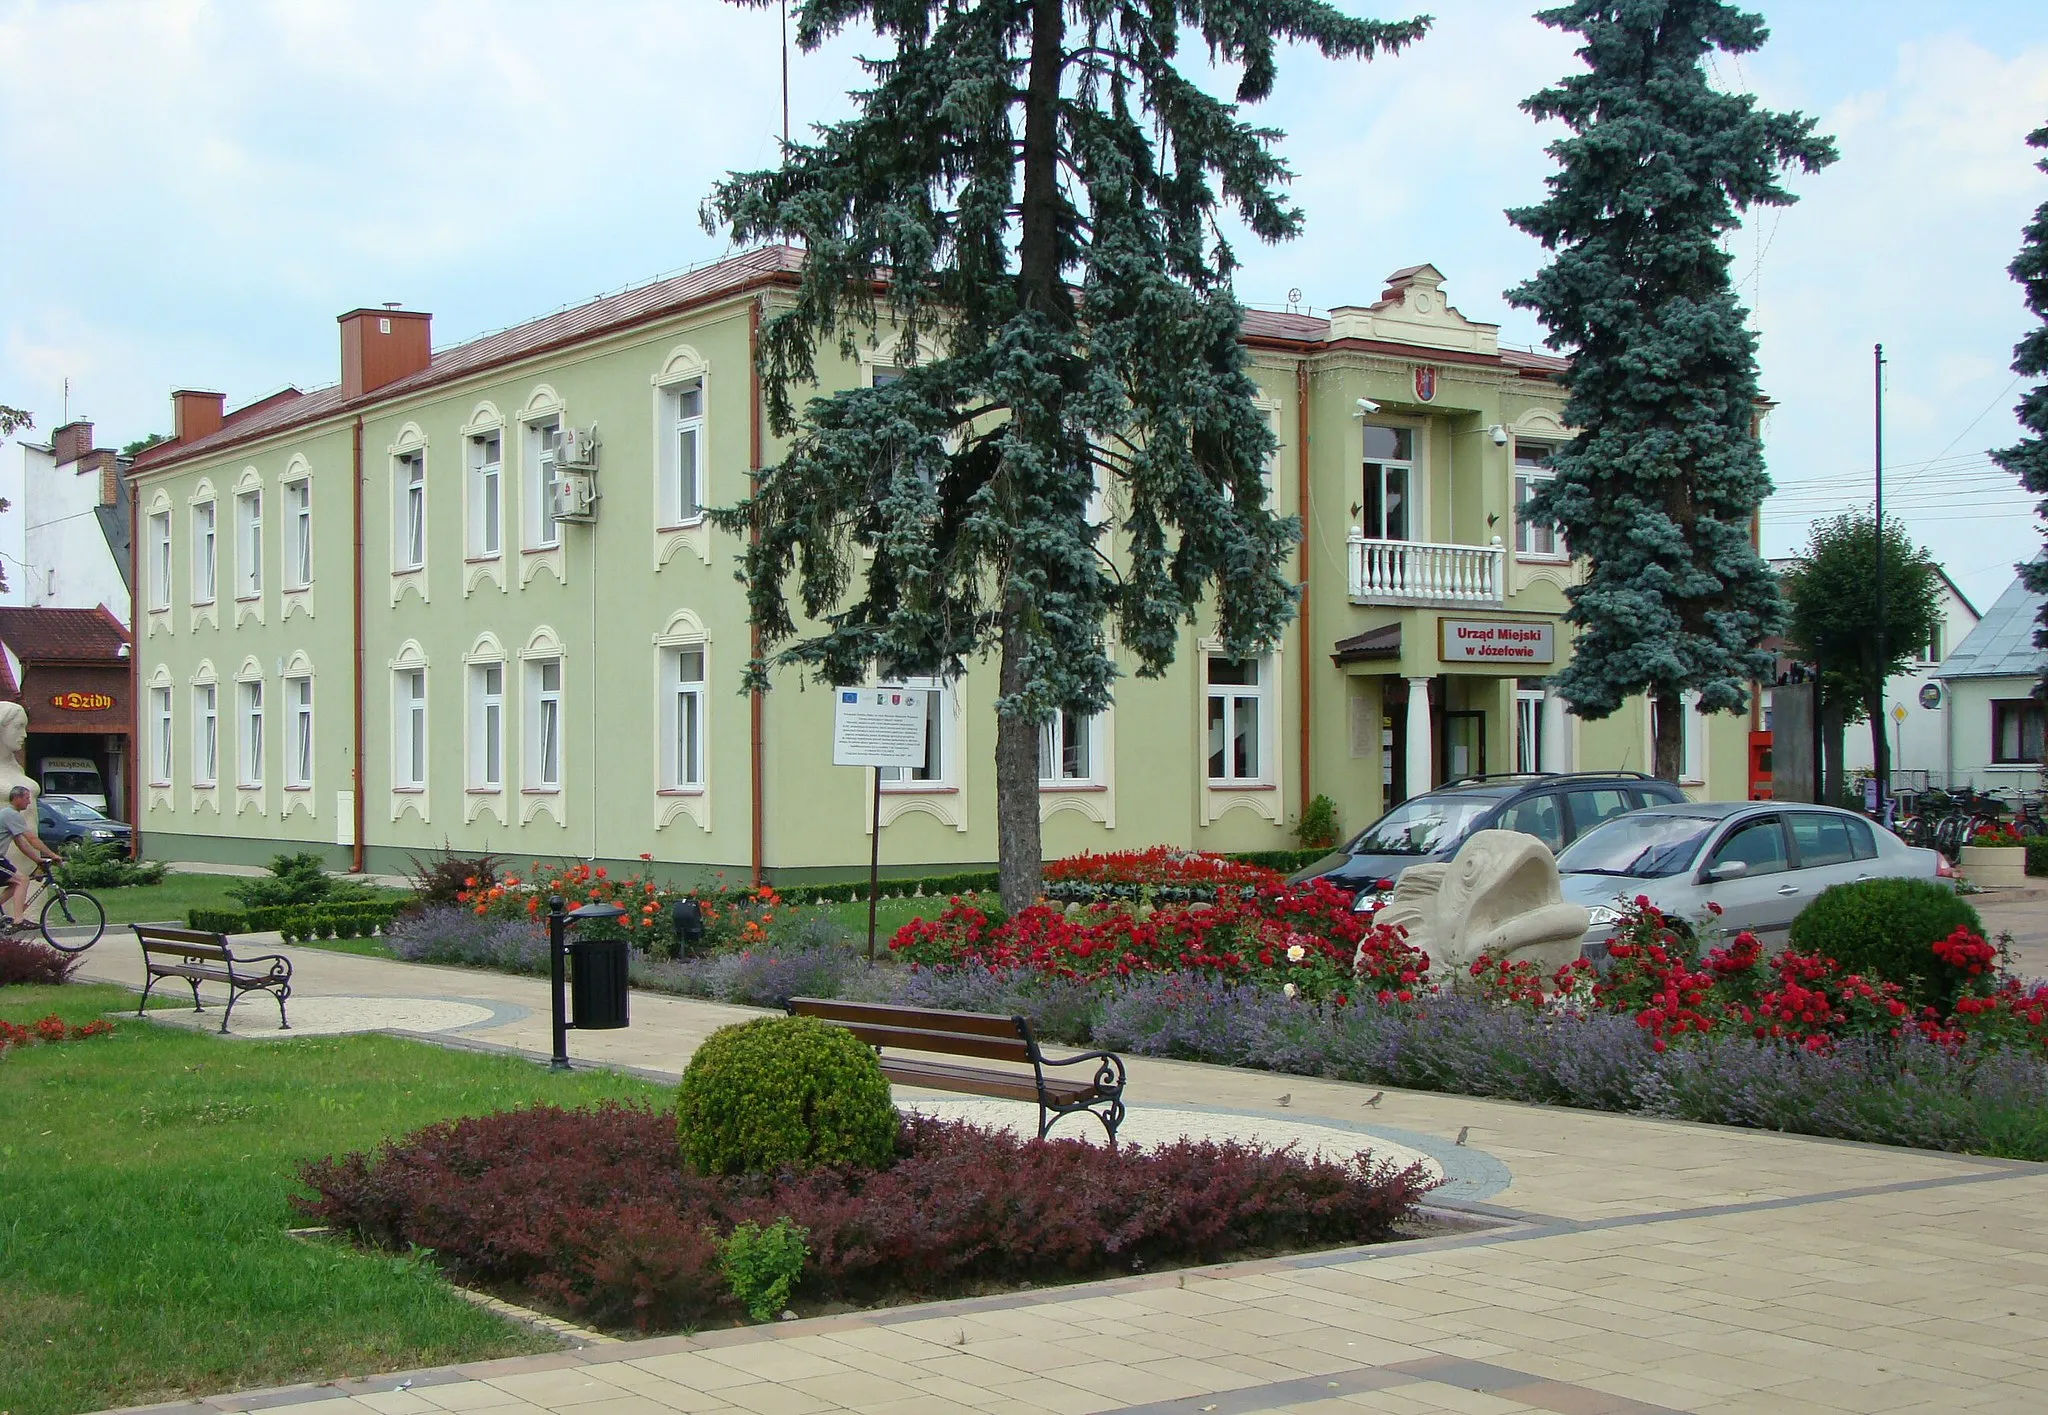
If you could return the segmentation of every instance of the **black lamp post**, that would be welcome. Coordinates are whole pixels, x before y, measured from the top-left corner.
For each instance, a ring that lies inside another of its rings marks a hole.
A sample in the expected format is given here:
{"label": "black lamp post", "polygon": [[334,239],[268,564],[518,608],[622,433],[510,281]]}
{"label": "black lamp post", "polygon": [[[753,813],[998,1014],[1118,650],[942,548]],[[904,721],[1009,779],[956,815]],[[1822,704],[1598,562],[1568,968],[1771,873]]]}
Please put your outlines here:
{"label": "black lamp post", "polygon": [[[566,913],[563,897],[555,896],[549,899],[550,976],[551,980],[553,1043],[551,1070],[563,1071],[571,1069],[566,1048],[566,1033],[570,1025],[567,1001],[567,934],[570,924],[590,920],[614,920],[627,912],[619,905],[608,903],[588,903]],[[622,970],[617,980],[621,994],[617,1001],[615,1021],[606,1020],[605,1026],[625,1026],[624,977]],[[581,990],[589,984],[579,977],[578,1013],[587,1011]],[[580,1024],[589,1028],[590,1022]]]}

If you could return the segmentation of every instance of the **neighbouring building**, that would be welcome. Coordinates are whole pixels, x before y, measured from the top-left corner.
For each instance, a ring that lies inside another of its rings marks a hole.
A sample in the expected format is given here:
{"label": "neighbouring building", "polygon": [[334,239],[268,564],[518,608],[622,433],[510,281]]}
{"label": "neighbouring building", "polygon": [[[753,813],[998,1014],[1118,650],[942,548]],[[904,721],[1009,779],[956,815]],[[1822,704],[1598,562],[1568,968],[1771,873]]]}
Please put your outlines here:
{"label": "neighbouring building", "polygon": [[21,467],[0,482],[0,495],[10,504],[0,512],[0,560],[7,584],[0,605],[86,609],[104,606],[125,626],[129,620],[131,556],[128,487],[123,473],[128,461],[109,449],[95,447],[93,423],[77,420],[55,429],[48,444],[21,442]]}
{"label": "neighbouring building", "polygon": [[1942,778],[1935,784],[2033,792],[2041,790],[2048,711],[2037,691],[2048,655],[2034,640],[2043,599],[2015,579],[1965,638],[1955,645],[1934,675],[1943,690],[1940,708],[1943,732]]}
{"label": "neighbouring building", "polygon": [[20,702],[28,715],[28,736],[22,758],[23,768],[43,793],[81,796],[119,819],[132,819],[132,669],[128,631],[109,608],[0,607],[0,698]]}
{"label": "neighbouring building", "polygon": [[[797,253],[769,247],[433,354],[427,314],[385,307],[340,316],[340,383],[227,411],[220,394],[174,393],[175,439],[140,454],[134,468],[145,847],[153,856],[254,862],[293,842],[378,870],[446,844],[513,856],[657,861],[684,874],[841,877],[865,865],[872,773],[830,766],[832,695],[789,677],[755,701],[738,690],[750,638],[734,564],[741,542],[707,522],[704,507],[733,503],[778,448],[766,433],[752,359],[761,320],[793,294]],[[1545,680],[1571,652],[1563,594],[1575,570],[1553,530],[1517,516],[1563,436],[1557,359],[1510,350],[1446,303],[1440,273],[1426,264],[1396,272],[1377,302],[1309,314],[1251,312],[1241,337],[1281,446],[1269,469],[1273,504],[1303,517],[1303,612],[1278,646],[1255,662],[1230,662],[1207,626],[1191,627],[1168,677],[1122,680],[1111,710],[1047,726],[1040,788],[1048,855],[1169,843],[1223,850],[1283,847],[1304,800],[1327,792],[1349,830],[1428,784],[1477,773],[1585,767],[1645,769],[1651,760],[1650,716],[1641,700],[1600,723],[1572,718]],[[980,866],[995,858],[992,663],[933,688],[928,761],[881,783],[882,858],[899,872]],[[1741,797],[1750,718],[1687,713],[1686,776],[1700,795]],[[819,366],[827,390],[890,376],[888,345]]]}

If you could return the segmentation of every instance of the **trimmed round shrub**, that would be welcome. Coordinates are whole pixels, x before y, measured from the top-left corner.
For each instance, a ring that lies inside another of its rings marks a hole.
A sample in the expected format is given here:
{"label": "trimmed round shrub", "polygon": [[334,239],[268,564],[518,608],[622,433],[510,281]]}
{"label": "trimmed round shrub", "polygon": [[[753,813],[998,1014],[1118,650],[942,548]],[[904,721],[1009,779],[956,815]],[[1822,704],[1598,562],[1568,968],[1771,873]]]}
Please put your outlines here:
{"label": "trimmed round shrub", "polygon": [[879,1169],[892,1158],[898,1120],[876,1053],[844,1029],[807,1017],[763,1018],[716,1031],[697,1049],[682,1078],[677,1107],[678,1137],[684,1161],[703,1174],[755,1173],[850,1164]]}
{"label": "trimmed round shrub", "polygon": [[1898,984],[1914,1007],[1931,1005],[1948,1011],[1969,982],[1965,973],[1937,957],[1931,947],[1961,927],[1981,936],[1984,926],[1973,906],[1948,888],[1927,880],[1886,878],[1835,885],[1822,892],[1796,919],[1790,931],[1791,948],[1832,958],[1851,971]]}

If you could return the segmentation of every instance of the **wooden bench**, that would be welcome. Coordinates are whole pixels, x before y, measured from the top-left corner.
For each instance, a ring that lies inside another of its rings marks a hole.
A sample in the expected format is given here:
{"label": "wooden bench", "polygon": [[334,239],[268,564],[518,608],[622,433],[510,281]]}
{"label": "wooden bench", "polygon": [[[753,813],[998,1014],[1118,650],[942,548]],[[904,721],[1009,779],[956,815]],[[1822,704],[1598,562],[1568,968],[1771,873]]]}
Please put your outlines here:
{"label": "wooden bench", "polygon": [[[234,1004],[244,992],[265,991],[275,995],[280,1014],[280,1029],[289,1030],[286,1009],[292,971],[291,961],[282,954],[236,957],[222,934],[156,925],[138,924],[132,926],[142,950],[147,977],[137,1015],[142,1016],[150,990],[158,979],[177,978],[191,985],[195,1011],[203,1011],[198,987],[202,981],[222,983],[230,989],[219,1031],[225,1035]],[[268,965],[266,972],[247,971],[257,965]]]}
{"label": "wooden bench", "polygon": [[[1120,1055],[1096,1050],[1058,1059],[1042,1053],[1026,1018],[799,997],[788,1000],[787,1012],[840,1025],[881,1052],[884,1048],[1006,1061],[1029,1067],[1029,1071],[975,1067],[917,1057],[880,1056],[882,1072],[892,1081],[909,1086],[1036,1102],[1039,1107],[1039,1137],[1043,1140],[1051,1125],[1066,1114],[1091,1113],[1104,1125],[1113,1146],[1124,1114],[1125,1067]],[[1089,1078],[1048,1076],[1045,1068],[1095,1063],[1094,1074]]]}

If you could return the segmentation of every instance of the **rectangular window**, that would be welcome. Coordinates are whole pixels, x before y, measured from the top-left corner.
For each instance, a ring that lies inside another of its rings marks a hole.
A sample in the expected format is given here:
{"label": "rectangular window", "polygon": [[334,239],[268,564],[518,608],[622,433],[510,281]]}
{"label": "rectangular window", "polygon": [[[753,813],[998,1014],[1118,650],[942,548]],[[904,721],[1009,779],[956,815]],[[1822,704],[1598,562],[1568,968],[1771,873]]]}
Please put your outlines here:
{"label": "rectangular window", "polygon": [[1096,776],[1094,749],[1096,719],[1091,715],[1071,710],[1063,710],[1052,719],[1041,725],[1039,755],[1039,779],[1042,787],[1094,782]]}
{"label": "rectangular window", "polygon": [[1928,641],[1923,650],[1924,662],[1935,664],[1941,662],[1943,625],[1936,623],[1931,629]]}
{"label": "rectangular window", "polygon": [[1514,467],[1515,548],[1518,555],[1536,558],[1562,558],[1564,553],[1558,531],[1553,523],[1531,519],[1526,510],[1528,502],[1555,478],[1549,462],[1555,450],[1552,444],[1519,440],[1515,442]]}
{"label": "rectangular window", "polygon": [[303,589],[311,585],[312,577],[312,553],[310,491],[310,479],[302,478],[285,484],[286,520],[285,560],[286,564],[286,589]]}
{"label": "rectangular window", "polygon": [[880,776],[882,783],[908,787],[915,784],[944,785],[947,781],[949,743],[946,739],[946,726],[950,720],[949,697],[953,689],[937,678],[911,678],[900,684],[886,683],[881,686],[902,686],[924,692],[926,712],[926,745],[924,762],[920,766],[908,768],[882,768]]}
{"label": "rectangular window", "polygon": [[1207,657],[1208,779],[1217,783],[1241,783],[1264,782],[1266,767],[1261,725],[1269,715],[1264,706],[1270,675],[1265,660],[1232,660],[1217,653]]}
{"label": "rectangular window", "polygon": [[414,450],[396,458],[394,469],[394,485],[396,497],[394,521],[394,568],[402,571],[423,568],[425,557],[426,484],[425,482],[425,450]]}
{"label": "rectangular window", "polygon": [[171,784],[172,762],[172,689],[168,686],[150,688],[150,769],[152,785],[167,786]]}
{"label": "rectangular window", "polygon": [[288,716],[287,762],[286,783],[287,788],[310,789],[313,778],[313,684],[310,676],[285,679]]}
{"label": "rectangular window", "polygon": [[561,439],[561,422],[557,417],[526,426],[526,466],[528,470],[526,485],[528,545],[532,548],[551,548],[560,544],[560,524],[553,512],[557,490],[561,483],[557,454]]}
{"label": "rectangular window", "polygon": [[469,784],[471,789],[493,791],[502,790],[504,753],[504,665],[499,663],[472,665],[470,672],[470,755]]}
{"label": "rectangular window", "polygon": [[662,514],[667,525],[678,525],[696,521],[702,516],[702,447],[704,427],[703,386],[699,379],[662,389],[664,435],[662,451],[664,462]]}
{"label": "rectangular window", "polygon": [[149,591],[151,608],[158,610],[168,610],[170,601],[171,565],[171,541],[170,512],[164,511],[151,514],[148,519],[149,553]]}
{"label": "rectangular window", "polygon": [[240,493],[236,498],[236,547],[237,597],[243,599],[260,598],[263,585],[262,562],[262,494],[259,489]]}
{"label": "rectangular window", "polygon": [[2043,760],[2044,727],[2044,704],[2030,699],[1995,700],[1990,704],[1992,716],[1992,762],[1999,764],[2039,763]]}
{"label": "rectangular window", "polygon": [[264,783],[264,686],[261,680],[250,680],[238,684],[239,714],[241,720],[239,776],[240,784],[245,787],[258,788]]}
{"label": "rectangular window", "polygon": [[562,779],[562,666],[560,659],[545,659],[528,664],[531,699],[528,780],[530,789],[559,790]]}
{"label": "rectangular window", "polygon": [[217,575],[217,515],[215,502],[207,501],[195,506],[192,513],[193,601],[198,604],[212,603],[216,597]]}
{"label": "rectangular window", "polygon": [[1518,689],[1516,695],[1517,717],[1516,752],[1516,771],[1523,773],[1534,773],[1542,770],[1543,690]]}
{"label": "rectangular window", "polygon": [[213,786],[217,780],[218,732],[218,697],[217,684],[200,684],[194,688],[194,703],[192,785],[196,787]]}
{"label": "rectangular window", "polygon": [[1414,497],[1417,480],[1414,464],[1414,434],[1413,429],[1370,425],[1364,427],[1365,454],[1360,529],[1367,539],[1398,540],[1418,540],[1420,529]]}
{"label": "rectangular window", "polygon": [[497,431],[472,436],[469,441],[469,506],[468,555],[473,558],[497,557],[501,552],[501,439]]}
{"label": "rectangular window", "polygon": [[427,778],[427,717],[426,670],[419,668],[398,670],[395,681],[394,724],[394,785],[401,789],[424,789]]}
{"label": "rectangular window", "polygon": [[704,785],[705,683],[705,652],[702,645],[691,645],[665,651],[668,702],[664,705],[668,726],[666,749],[666,784],[673,789],[698,789]]}

